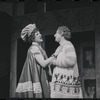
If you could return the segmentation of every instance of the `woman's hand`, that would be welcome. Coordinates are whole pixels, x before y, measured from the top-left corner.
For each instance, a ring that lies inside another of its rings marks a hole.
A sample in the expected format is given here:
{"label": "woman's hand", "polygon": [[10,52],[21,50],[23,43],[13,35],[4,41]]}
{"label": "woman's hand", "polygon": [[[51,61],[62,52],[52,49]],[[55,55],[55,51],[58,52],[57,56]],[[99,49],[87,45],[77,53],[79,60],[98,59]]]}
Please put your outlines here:
{"label": "woman's hand", "polygon": [[56,65],[57,65],[55,58],[51,63],[51,64]]}

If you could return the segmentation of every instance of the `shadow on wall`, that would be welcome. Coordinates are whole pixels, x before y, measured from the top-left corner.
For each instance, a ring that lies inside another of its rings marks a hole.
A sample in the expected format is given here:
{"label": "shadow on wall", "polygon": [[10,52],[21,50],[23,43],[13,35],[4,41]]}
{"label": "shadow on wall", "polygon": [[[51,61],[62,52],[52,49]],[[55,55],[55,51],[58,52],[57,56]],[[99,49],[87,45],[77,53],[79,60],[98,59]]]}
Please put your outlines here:
{"label": "shadow on wall", "polygon": [[10,48],[11,34],[11,15],[10,17],[7,13],[3,12],[0,11],[0,47],[1,45],[0,50],[0,98],[8,98],[9,96],[9,89],[10,75]]}

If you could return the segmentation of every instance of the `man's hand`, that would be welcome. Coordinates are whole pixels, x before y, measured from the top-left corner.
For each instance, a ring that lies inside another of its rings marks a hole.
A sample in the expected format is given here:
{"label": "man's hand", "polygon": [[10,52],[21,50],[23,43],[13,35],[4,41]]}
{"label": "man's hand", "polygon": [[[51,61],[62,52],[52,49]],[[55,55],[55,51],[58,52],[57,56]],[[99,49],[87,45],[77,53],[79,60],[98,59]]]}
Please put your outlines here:
{"label": "man's hand", "polygon": [[51,63],[54,65],[57,65],[55,58]]}

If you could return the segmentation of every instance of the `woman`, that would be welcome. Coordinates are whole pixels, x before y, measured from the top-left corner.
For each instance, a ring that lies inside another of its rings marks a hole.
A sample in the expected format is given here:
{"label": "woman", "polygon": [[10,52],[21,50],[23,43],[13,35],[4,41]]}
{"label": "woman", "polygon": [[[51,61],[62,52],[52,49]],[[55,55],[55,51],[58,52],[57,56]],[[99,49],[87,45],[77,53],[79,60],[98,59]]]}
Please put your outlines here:
{"label": "woman", "polygon": [[42,48],[41,46],[41,42],[43,42],[42,36],[39,31],[36,27],[36,25],[34,24],[30,24],[28,25],[22,30],[21,34],[21,38],[25,41],[31,42],[32,44],[28,50],[26,60],[23,67],[21,75],[16,91],[16,97],[25,98],[47,98],[51,97],[49,95],[49,90],[48,83],[45,70],[47,69],[45,68],[50,68],[46,65],[49,65],[54,58],[54,56],[51,56],[51,57],[47,59],[46,53],[45,52]]}
{"label": "woman", "polygon": [[82,98],[82,94],[81,85],[79,80],[79,76],[77,63],[77,59],[75,50],[73,45],[69,40],[71,37],[71,33],[69,29],[67,28],[69,27],[63,26],[59,26],[57,30],[55,36],[54,34],[55,40],[55,41],[59,43],[61,45],[57,48],[56,52],[60,51],[58,55],[59,56],[55,56],[55,60],[52,61],[52,64],[56,66],[53,71],[53,73],[51,85],[51,98]]}

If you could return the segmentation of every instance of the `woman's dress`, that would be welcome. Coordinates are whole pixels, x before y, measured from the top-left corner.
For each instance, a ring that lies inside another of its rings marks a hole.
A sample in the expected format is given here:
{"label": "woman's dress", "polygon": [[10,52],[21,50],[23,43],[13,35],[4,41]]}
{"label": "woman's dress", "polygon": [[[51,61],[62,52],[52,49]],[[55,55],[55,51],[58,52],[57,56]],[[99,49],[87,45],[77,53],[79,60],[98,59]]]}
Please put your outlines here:
{"label": "woman's dress", "polygon": [[45,60],[47,57],[45,52],[37,43],[33,43],[31,47],[28,49],[26,61],[25,61],[22,71],[19,82],[17,86],[15,94],[17,98],[50,98],[49,89],[47,78],[47,72],[46,72],[49,67],[46,68],[46,69],[41,66],[36,60],[34,55],[37,54],[42,54]]}

